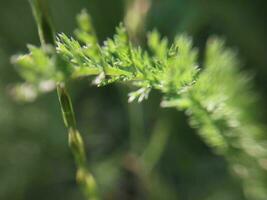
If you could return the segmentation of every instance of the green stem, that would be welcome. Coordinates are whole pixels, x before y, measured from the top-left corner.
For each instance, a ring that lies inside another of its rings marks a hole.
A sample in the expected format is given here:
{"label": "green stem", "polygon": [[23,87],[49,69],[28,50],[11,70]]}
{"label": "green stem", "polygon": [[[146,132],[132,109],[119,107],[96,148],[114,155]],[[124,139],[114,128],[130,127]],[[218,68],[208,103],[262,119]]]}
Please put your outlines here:
{"label": "green stem", "polygon": [[52,24],[47,4],[47,0],[29,0],[32,10],[36,23],[37,24],[38,32],[41,44],[43,47],[47,44],[51,44],[54,45],[55,43],[55,35]]}
{"label": "green stem", "polygon": [[161,156],[165,149],[170,133],[170,123],[166,116],[161,116],[157,121],[148,144],[142,155],[140,159],[141,159],[144,164],[145,171],[146,173],[150,173],[158,162],[160,160]]}
{"label": "green stem", "polygon": [[[76,177],[77,181],[81,186],[87,199],[88,200],[99,200],[96,183],[92,175],[87,168],[87,162],[84,144],[83,139],[80,134],[76,126],[76,122],[70,95],[69,95],[64,83],[59,83],[57,86],[57,91],[61,109],[64,123],[68,130],[69,146],[71,150],[74,157],[76,163],[77,171]],[[36,23],[38,28],[38,32],[41,44],[44,49],[47,44],[55,45],[55,35],[48,10],[47,1],[45,0],[29,0]]]}
{"label": "green stem", "polygon": [[126,6],[124,21],[126,27],[132,42],[137,43],[137,44],[141,42],[143,38],[142,37],[143,34],[145,29],[146,17],[148,13],[151,6],[151,0],[125,0]]}
{"label": "green stem", "polygon": [[76,127],[76,122],[75,118],[72,104],[71,99],[69,95],[66,90],[65,86],[62,84],[58,84],[57,89],[59,100],[61,107],[62,114],[64,121],[65,124],[68,129],[69,141],[69,145],[75,159],[76,164],[77,168],[77,182],[81,185],[85,195],[86,196],[88,200],[95,200],[99,199],[96,182],[95,181],[91,173],[88,171],[87,166],[87,161],[85,151],[84,143],[82,138],[79,132]]}
{"label": "green stem", "polygon": [[144,137],[145,133],[144,126],[143,120],[144,121],[143,111],[143,107],[142,104],[134,103],[130,103],[132,104],[128,104],[129,122],[130,130],[130,134],[131,150],[135,153],[139,154],[143,149],[144,143],[145,138]]}

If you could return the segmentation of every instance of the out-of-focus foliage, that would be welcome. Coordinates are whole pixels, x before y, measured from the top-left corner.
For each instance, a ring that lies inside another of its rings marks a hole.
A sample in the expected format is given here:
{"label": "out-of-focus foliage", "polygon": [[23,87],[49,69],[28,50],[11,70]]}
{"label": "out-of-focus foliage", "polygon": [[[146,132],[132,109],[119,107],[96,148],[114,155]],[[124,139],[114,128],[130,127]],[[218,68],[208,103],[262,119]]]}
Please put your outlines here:
{"label": "out-of-focus foliage", "polygon": [[[265,179],[261,179],[266,172],[267,168],[265,163],[267,159],[265,130],[254,115],[248,111],[256,109],[255,94],[251,93],[248,87],[249,83],[244,75],[238,75],[238,68],[239,64],[234,53],[230,50],[225,50],[222,41],[214,38],[208,42],[203,66],[204,70],[196,77],[198,71],[197,66],[197,51],[193,49],[191,40],[185,36],[177,36],[170,48],[166,38],[161,40],[160,35],[155,31],[148,35],[148,45],[151,55],[140,48],[136,48],[129,40],[123,26],[118,27],[114,38],[106,40],[103,47],[98,46],[90,27],[89,17],[83,12],[78,18],[82,29],[78,30],[83,36],[84,47],[80,45],[78,41],[69,38],[64,34],[60,34],[56,44],[57,54],[56,58],[65,61],[60,63],[54,62],[53,56],[46,56],[46,49],[41,49],[30,47],[28,55],[19,56],[15,61],[26,81],[33,84],[42,80],[60,82],[65,78],[58,78],[57,74],[61,73],[67,77],[77,78],[81,76],[98,75],[97,80],[93,81],[99,86],[118,81],[133,82],[139,89],[129,94],[129,101],[136,99],[140,102],[147,97],[151,89],[159,89],[164,95],[162,105],[166,107],[177,107],[181,109],[186,109],[190,116],[192,125],[199,129],[200,134],[210,146],[214,148],[216,152],[225,156],[234,172],[244,180],[244,185],[248,198],[263,200],[267,195]],[[90,30],[87,34],[85,29]],[[33,71],[37,76],[32,75]],[[239,98],[235,97],[238,93]]]}
{"label": "out-of-focus foliage", "polygon": [[[246,199],[264,199],[266,180],[264,143],[265,139],[262,119],[258,115],[264,106],[259,103],[247,77],[240,74],[234,52],[222,49],[222,41],[212,40],[208,43],[203,57],[204,42],[211,33],[225,34],[227,41],[238,46],[245,61],[257,74],[256,79],[259,92],[266,90],[262,76],[266,75],[264,53],[264,26],[260,26],[262,20],[260,9],[264,9],[264,3],[219,1],[215,4],[205,0],[205,6],[197,1],[152,1],[149,22],[171,37],[177,30],[189,32],[195,36],[194,44],[200,46],[200,57],[196,60],[194,50],[191,57],[186,48],[188,40],[182,36],[185,45],[175,45],[169,49],[167,56],[184,55],[189,66],[196,67],[195,63],[200,63],[202,69],[196,77],[196,71],[187,70],[179,59],[167,59],[168,70],[155,72],[160,78],[141,75],[149,80],[136,85],[142,88],[131,94],[130,99],[146,97],[151,88],[162,89],[153,81],[164,80],[162,92],[170,95],[166,96],[161,104],[186,109],[193,126],[199,128],[201,137],[221,155],[225,155],[231,170],[243,179]],[[239,187],[239,180],[229,176],[228,168],[221,156],[214,155],[194,134],[194,130],[189,128],[183,114],[170,111],[158,111],[159,95],[152,90],[149,99],[142,104],[144,111],[143,115],[145,127],[142,140],[145,144],[152,133],[156,133],[160,139],[152,139],[149,144],[153,151],[146,150],[142,158],[146,160],[147,156],[153,160],[153,154],[148,152],[164,151],[152,173],[148,176],[143,174],[138,154],[128,149],[130,124],[127,117],[126,97],[119,94],[124,90],[113,87],[93,89],[88,87],[85,81],[75,82],[73,88],[74,103],[77,113],[78,123],[84,134],[92,168],[103,194],[112,199],[140,199],[144,198],[163,199],[245,199]],[[23,44],[36,38],[32,30],[31,37],[12,32],[5,35],[5,22],[1,21],[1,45],[1,81],[0,108],[2,113],[0,118],[1,130],[1,149],[1,177],[7,177],[0,181],[0,197],[4,199],[73,199],[82,198],[76,189],[67,148],[67,142],[62,127],[55,95],[43,96],[34,104],[22,106],[15,105],[7,95],[8,84],[18,79],[8,63],[9,55],[22,49]],[[30,84],[23,85],[22,91],[27,88],[29,97],[35,98],[35,93],[53,90],[55,81],[91,74],[100,74],[94,83],[104,83],[127,79],[137,81],[128,73],[139,72],[139,68],[128,67],[127,53],[129,45],[111,40],[100,47],[105,59],[101,60],[102,56],[97,57],[99,47],[90,52],[84,45],[89,42],[83,39],[82,33],[75,31],[81,43],[61,35],[61,47],[71,47],[72,55],[61,56],[49,47],[44,51],[36,47],[31,47],[36,53],[36,57],[43,57],[42,62],[37,64],[49,63],[51,72],[44,70],[39,72],[39,68],[30,68],[31,65],[24,65],[29,71],[30,77],[40,76],[36,80],[30,78]],[[112,32],[114,25],[122,20],[110,18],[111,14],[120,12],[99,12],[99,9],[111,9],[110,3],[88,1],[89,9],[93,15],[100,41]],[[158,39],[157,32],[151,32],[148,53],[141,51],[142,61],[153,67],[166,57],[167,41]],[[65,3],[66,13],[54,12],[55,20],[65,18],[55,25],[62,31],[67,32],[73,28],[72,18],[78,10],[79,1]],[[51,1],[53,11],[57,10],[57,4],[62,7],[62,1]],[[105,68],[102,64],[110,64],[106,67],[109,80],[105,80],[102,72]],[[154,148],[165,141],[166,145],[165,150]],[[120,10],[121,2],[116,1],[112,8]],[[178,95],[173,93],[179,85],[181,89]],[[186,82],[181,82],[176,77],[180,75]],[[122,50],[119,56],[115,54],[118,49]],[[89,58],[97,58],[91,64]],[[87,72],[89,67],[96,67],[91,71]],[[174,68],[173,62],[181,68]],[[8,10],[8,2],[4,8]],[[63,65],[53,65],[60,62]],[[12,89],[12,94],[18,93]],[[156,132],[161,129],[162,134]],[[113,46],[118,47],[111,51]],[[167,138],[162,137],[168,133]]]}

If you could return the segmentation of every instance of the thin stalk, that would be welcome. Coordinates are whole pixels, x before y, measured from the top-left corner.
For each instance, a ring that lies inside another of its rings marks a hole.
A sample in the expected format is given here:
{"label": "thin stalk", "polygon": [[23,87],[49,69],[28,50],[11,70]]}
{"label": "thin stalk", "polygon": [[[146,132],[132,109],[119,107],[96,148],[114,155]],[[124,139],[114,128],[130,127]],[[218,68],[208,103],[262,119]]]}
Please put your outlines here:
{"label": "thin stalk", "polygon": [[141,37],[144,35],[145,29],[146,17],[148,13],[151,6],[151,0],[125,0],[126,5],[124,21],[126,27],[128,32],[129,36],[133,42],[137,44],[141,42],[143,38]]}
{"label": "thin stalk", "polygon": [[[150,7],[150,0],[125,0],[125,12],[124,21],[129,37],[130,41],[136,44],[140,43],[142,39],[143,32],[145,28],[146,15]],[[145,133],[143,120],[144,118],[143,108],[142,104],[137,104],[133,103],[131,104],[127,104],[128,114],[129,118],[130,136],[130,141],[131,151],[139,155],[142,150],[143,152],[144,140],[145,142],[144,133]]]}
{"label": "thin stalk", "polygon": [[99,199],[97,190],[97,186],[95,181],[91,173],[88,171],[87,166],[87,159],[86,157],[84,143],[82,138],[76,126],[76,122],[75,118],[72,104],[71,99],[67,91],[65,86],[61,83],[62,84],[58,84],[57,89],[58,96],[65,125],[68,129],[69,141],[69,145],[75,159],[77,170],[77,182],[81,185],[85,195],[86,196],[88,200],[95,200]]}
{"label": "thin stalk", "polygon": [[155,125],[150,139],[148,144],[141,157],[140,158],[144,165],[145,171],[145,172],[149,174],[154,168],[160,159],[166,147],[170,133],[170,128],[171,128],[169,120],[164,116],[160,116]]}
{"label": "thin stalk", "polygon": [[[64,123],[68,130],[69,146],[71,150],[74,157],[77,169],[76,180],[80,184],[87,199],[88,200],[99,200],[96,183],[91,173],[87,168],[87,161],[83,139],[78,130],[76,124],[75,116],[70,96],[66,88],[64,83],[57,83],[57,91],[61,109]],[[47,0],[29,0],[36,23],[38,28],[38,32],[41,44],[44,49],[47,44],[55,45],[55,33],[52,27],[51,19],[49,13],[47,4]]]}
{"label": "thin stalk", "polygon": [[142,104],[132,103],[130,104],[128,104],[129,122],[130,126],[130,134],[131,150],[135,153],[140,154],[140,152],[141,150],[142,152],[145,140],[144,134],[145,136],[144,123],[144,117],[143,108]]}
{"label": "thin stalk", "polygon": [[[129,115],[130,127],[130,132],[131,146],[133,151],[138,153],[143,152],[140,158],[144,165],[145,171],[148,172],[152,171],[152,170],[159,160],[166,146],[169,137],[170,125],[164,117],[160,117],[157,121],[153,130],[152,135],[148,142],[148,144],[143,151],[143,147],[144,135],[143,114],[143,110],[140,104],[128,104]],[[145,31],[146,18],[151,6],[151,0],[126,0],[126,10],[124,20],[125,25],[131,41],[138,45],[142,40],[142,36]]]}
{"label": "thin stalk", "polygon": [[50,44],[54,45],[55,43],[55,33],[52,25],[52,21],[50,16],[47,4],[47,0],[29,0],[32,10],[37,26],[39,37],[42,47],[43,47],[48,44]]}

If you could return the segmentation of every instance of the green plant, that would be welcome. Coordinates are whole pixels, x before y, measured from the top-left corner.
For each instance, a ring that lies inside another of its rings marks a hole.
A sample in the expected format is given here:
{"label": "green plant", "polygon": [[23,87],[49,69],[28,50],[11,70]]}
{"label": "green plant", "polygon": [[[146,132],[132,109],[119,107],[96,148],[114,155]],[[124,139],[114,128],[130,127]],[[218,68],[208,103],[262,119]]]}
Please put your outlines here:
{"label": "green plant", "polygon": [[[198,50],[193,47],[192,39],[185,35],[178,35],[171,44],[156,31],[149,32],[146,47],[135,46],[129,39],[126,30],[122,24],[116,29],[116,33],[112,39],[107,39],[102,46],[98,42],[89,16],[84,10],[78,16],[78,28],[74,32],[76,39],[69,37],[62,33],[57,35],[55,41],[48,16],[40,3],[41,1],[32,1],[42,47],[29,46],[29,54],[16,56],[13,60],[20,74],[27,82],[22,86],[30,91],[30,97],[34,97],[43,92],[49,91],[57,87],[64,120],[69,132],[70,144],[76,160],[78,171],[78,180],[82,180],[82,185],[89,183],[84,189],[88,194],[88,199],[96,197],[92,175],[87,171],[83,144],[79,133],[77,129],[70,99],[64,85],[74,79],[90,76],[95,76],[93,83],[98,86],[103,86],[116,82],[123,82],[134,85],[137,89],[129,94],[129,102],[136,100],[140,102],[147,99],[151,90],[159,90],[162,94],[161,107],[172,107],[185,111],[192,126],[197,129],[200,136],[216,153],[225,157],[229,164],[230,170],[240,177],[248,199],[263,200],[267,197],[267,181],[264,176],[267,169],[267,154],[265,128],[260,122],[257,112],[257,96],[250,87],[249,76],[238,71],[240,64],[234,51],[226,48],[223,41],[215,37],[209,39],[206,46],[204,63],[199,64]],[[81,173],[86,178],[79,178]],[[156,145],[150,145],[152,149]]]}
{"label": "green plant", "polygon": [[[56,86],[64,123],[68,130],[69,145],[75,159],[76,164],[77,168],[77,172],[76,177],[77,181],[81,186],[87,199],[95,200],[99,199],[95,181],[93,177],[89,171],[87,165],[86,156],[84,148],[84,143],[82,138],[76,126],[76,121],[71,100],[63,80],[59,80],[61,81],[57,81]],[[42,56],[44,55],[42,51],[46,52],[47,45],[54,45],[55,43],[54,31],[53,31],[47,8],[46,2],[38,0],[30,0],[31,7],[37,24],[40,41],[42,46],[40,50],[36,49],[34,50],[34,47],[29,47],[33,50],[37,60],[36,60],[45,70],[53,68],[52,63],[49,64],[50,61]],[[52,70],[49,72],[50,74],[56,72]],[[59,63],[56,64],[59,65]]]}

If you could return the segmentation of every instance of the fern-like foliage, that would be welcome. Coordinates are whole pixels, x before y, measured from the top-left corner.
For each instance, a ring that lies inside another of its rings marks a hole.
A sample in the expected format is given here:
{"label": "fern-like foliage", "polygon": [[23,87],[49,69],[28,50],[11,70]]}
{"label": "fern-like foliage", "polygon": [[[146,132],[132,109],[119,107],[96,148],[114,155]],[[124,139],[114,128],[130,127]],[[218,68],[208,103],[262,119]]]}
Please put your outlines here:
{"label": "fern-like foliage", "polygon": [[49,46],[40,48],[29,45],[29,54],[17,56],[14,60],[18,70],[21,75],[36,93],[48,90],[43,90],[45,84],[55,85],[59,82],[90,76],[95,76],[93,83],[100,86],[119,81],[134,84],[138,89],[129,94],[129,103],[137,98],[139,102],[147,98],[152,89],[159,90],[163,97],[161,105],[165,107],[174,107],[184,111],[188,114],[191,125],[197,129],[200,136],[214,151],[223,156],[229,163],[230,169],[242,179],[246,194],[248,199],[265,200],[267,196],[267,182],[266,178],[267,170],[267,147],[265,129],[260,123],[256,111],[257,98],[250,88],[249,77],[239,72],[239,62],[234,51],[224,47],[223,41],[217,38],[209,39],[206,46],[205,60],[201,70],[198,66],[198,50],[193,47],[191,38],[185,35],[176,36],[171,46],[166,38],[162,38],[156,30],[148,34],[147,45],[147,50],[133,45],[129,40],[125,29],[122,24],[116,29],[116,33],[112,39],[107,39],[101,46],[97,41],[96,35],[89,17],[84,10],[78,17],[78,27],[75,31],[76,39],[69,37],[62,33],[57,35],[56,50]]}

